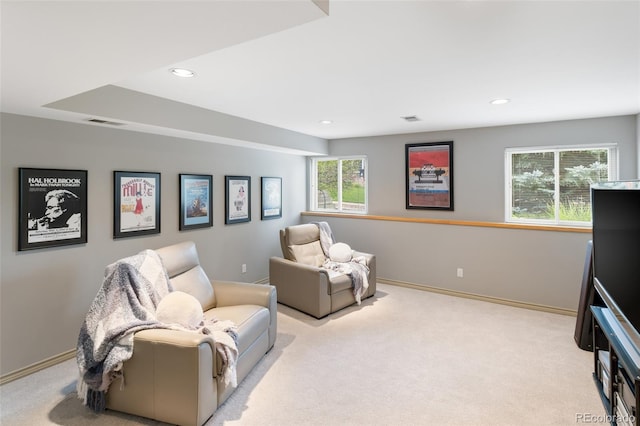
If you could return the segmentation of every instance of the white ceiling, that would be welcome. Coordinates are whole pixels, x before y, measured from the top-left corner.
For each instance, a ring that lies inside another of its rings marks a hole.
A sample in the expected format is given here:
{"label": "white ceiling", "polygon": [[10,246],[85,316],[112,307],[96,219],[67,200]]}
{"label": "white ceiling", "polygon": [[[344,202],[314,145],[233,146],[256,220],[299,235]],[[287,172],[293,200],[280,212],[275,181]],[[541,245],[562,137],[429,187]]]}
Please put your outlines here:
{"label": "white ceiling", "polygon": [[[49,104],[108,84],[325,139],[381,135],[630,114],[640,113],[640,1],[359,1],[332,0],[328,18],[310,0],[272,1],[202,1],[190,2],[148,1],[137,2],[115,1],[38,2],[2,0],[2,111],[73,121],[86,120],[94,111],[69,111]],[[167,71],[172,66],[188,67],[198,74],[194,79],[180,80]],[[153,124],[155,133],[175,134],[176,129],[169,122]],[[114,117],[134,127],[141,120],[124,114]],[[494,98],[509,98],[512,102],[499,106],[488,104]],[[421,121],[407,122],[400,117],[417,115]],[[334,121],[330,126],[318,123],[324,118]]]}

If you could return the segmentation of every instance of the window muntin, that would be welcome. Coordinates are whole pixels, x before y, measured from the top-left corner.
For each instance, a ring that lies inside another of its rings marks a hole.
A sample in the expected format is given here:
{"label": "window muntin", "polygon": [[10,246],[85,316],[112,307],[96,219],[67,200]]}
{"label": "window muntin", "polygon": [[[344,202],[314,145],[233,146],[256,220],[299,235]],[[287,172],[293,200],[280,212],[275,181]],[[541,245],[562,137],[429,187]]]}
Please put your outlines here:
{"label": "window muntin", "polygon": [[506,196],[505,211],[506,222],[511,222],[587,226],[591,225],[590,185],[595,182],[613,180],[617,180],[617,150],[615,145],[600,145],[596,146],[561,147],[537,149],[531,148],[507,149],[505,153]]}
{"label": "window muntin", "polygon": [[311,158],[311,211],[327,211],[365,214],[367,210],[367,176],[366,157],[340,157],[326,158]]}

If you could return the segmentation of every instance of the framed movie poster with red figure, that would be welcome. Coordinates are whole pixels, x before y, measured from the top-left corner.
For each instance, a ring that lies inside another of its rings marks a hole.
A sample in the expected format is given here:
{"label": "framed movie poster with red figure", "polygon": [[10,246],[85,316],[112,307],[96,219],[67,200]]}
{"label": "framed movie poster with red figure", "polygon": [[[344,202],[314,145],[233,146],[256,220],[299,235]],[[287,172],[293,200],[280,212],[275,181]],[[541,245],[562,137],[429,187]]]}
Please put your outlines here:
{"label": "framed movie poster with red figure", "polygon": [[121,238],[160,233],[160,173],[150,172],[136,172],[114,171],[114,190],[115,194],[114,205],[114,238]]}
{"label": "framed movie poster with red figure", "polygon": [[454,210],[453,186],[453,141],[441,142],[406,144],[406,168],[405,172],[406,180],[406,209],[423,209]]}

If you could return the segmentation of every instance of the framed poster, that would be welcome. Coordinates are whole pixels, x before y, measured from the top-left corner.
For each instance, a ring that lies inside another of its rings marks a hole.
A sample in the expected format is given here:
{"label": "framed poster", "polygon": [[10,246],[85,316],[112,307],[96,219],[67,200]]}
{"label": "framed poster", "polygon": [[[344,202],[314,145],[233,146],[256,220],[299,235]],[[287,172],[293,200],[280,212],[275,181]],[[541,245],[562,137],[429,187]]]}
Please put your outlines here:
{"label": "framed poster", "polygon": [[262,177],[261,180],[262,193],[261,204],[261,219],[264,220],[282,218],[282,178],[278,177]]}
{"label": "framed poster", "polygon": [[454,210],[453,185],[453,141],[444,142],[405,144],[406,164],[405,174],[406,178],[406,209],[425,209]]}
{"label": "framed poster", "polygon": [[184,230],[201,228],[213,226],[212,191],[212,175],[179,174],[180,194],[180,199],[179,230]]}
{"label": "framed poster", "polygon": [[160,173],[146,172],[136,172],[114,171],[114,238],[121,238],[160,233]]}
{"label": "framed poster", "polygon": [[225,176],[225,224],[231,224],[245,222],[251,221],[251,177],[247,176]]}
{"label": "framed poster", "polygon": [[33,249],[87,243],[87,170],[78,170],[19,168],[19,216],[18,251]]}

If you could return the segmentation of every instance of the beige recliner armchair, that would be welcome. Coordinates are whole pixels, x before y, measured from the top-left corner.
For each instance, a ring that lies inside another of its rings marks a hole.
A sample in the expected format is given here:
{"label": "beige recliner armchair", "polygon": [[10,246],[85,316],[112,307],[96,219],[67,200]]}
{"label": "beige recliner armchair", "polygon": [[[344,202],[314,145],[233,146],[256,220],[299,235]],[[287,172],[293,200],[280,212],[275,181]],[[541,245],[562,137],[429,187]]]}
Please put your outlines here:
{"label": "beige recliner armchair", "polygon": [[[179,330],[149,329],[135,333],[133,356],[123,364],[124,382],[116,378],[106,395],[107,408],[180,425],[202,425],[230,395],[236,389],[222,379],[220,371],[221,359],[215,348],[211,335]],[[241,382],[250,371],[274,345],[277,329],[277,297],[275,287],[267,285],[219,281],[210,281],[200,265],[194,242],[185,242],[156,250],[165,266],[174,290],[189,293],[200,301],[206,318],[234,321],[238,330],[237,348],[238,356],[236,365],[237,383]]]}
{"label": "beige recliner armchair", "polygon": [[[321,318],[357,302],[354,294],[352,281],[350,275],[338,274],[321,267],[326,259],[320,240],[320,228],[315,224],[303,224],[288,227],[280,231],[280,241],[284,258],[271,257],[269,266],[270,284],[277,288],[278,302],[304,312],[317,318]],[[375,295],[376,290],[376,257],[372,254],[354,251],[353,258],[363,257],[369,269],[368,280],[368,290],[362,295],[362,299]]]}

